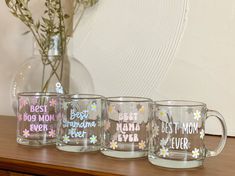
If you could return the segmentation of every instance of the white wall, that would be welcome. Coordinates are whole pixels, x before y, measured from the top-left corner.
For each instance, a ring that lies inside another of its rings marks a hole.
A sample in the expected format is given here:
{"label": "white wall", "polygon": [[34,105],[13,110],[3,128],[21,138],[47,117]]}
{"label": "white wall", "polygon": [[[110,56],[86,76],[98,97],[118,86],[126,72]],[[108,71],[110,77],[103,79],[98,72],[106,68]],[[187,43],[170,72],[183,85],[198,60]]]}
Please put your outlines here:
{"label": "white wall", "polygon": [[[188,24],[180,47],[173,64],[165,79],[161,84],[159,91],[164,98],[187,99],[199,100],[207,103],[209,108],[218,110],[226,118],[229,134],[235,135],[235,129],[234,125],[235,120],[234,116],[235,82],[235,15],[235,0],[229,0],[224,1],[216,0],[201,0],[193,1],[190,1],[191,8],[188,18]],[[214,120],[210,120],[207,126],[210,133],[218,133],[218,129]]]}
{"label": "white wall", "polygon": [[12,78],[18,67],[24,60],[32,55],[31,49],[32,49],[30,41],[31,41],[30,36],[24,36],[20,35],[27,29],[15,18],[13,18],[5,4],[5,0],[0,1],[0,61],[1,59],[0,69],[0,114],[12,115],[13,113],[10,103],[10,86]]}
{"label": "white wall", "polygon": [[[74,54],[89,70],[93,76],[96,88],[96,92],[106,96],[115,95],[132,95],[147,96],[155,99],[185,99],[202,101],[207,103],[209,108],[217,109],[225,116],[230,135],[235,135],[235,131],[233,114],[235,82],[235,59],[235,0],[229,0],[224,1],[218,0],[137,0],[100,0],[100,4],[96,8],[91,10],[86,13],[75,36],[74,47]],[[12,77],[20,64],[27,58],[31,56],[31,37],[20,35],[27,29],[9,13],[3,1],[0,1],[0,50],[1,56],[0,73],[0,114],[13,115],[10,105],[10,94],[9,89]],[[218,129],[217,124],[210,120],[207,126],[208,133],[217,133]],[[183,8],[189,1],[189,10],[187,14],[181,10],[188,10]],[[187,22],[183,37],[182,35],[184,26]],[[175,50],[179,43],[179,45],[176,55]],[[183,18],[183,22],[179,23],[181,18]]]}

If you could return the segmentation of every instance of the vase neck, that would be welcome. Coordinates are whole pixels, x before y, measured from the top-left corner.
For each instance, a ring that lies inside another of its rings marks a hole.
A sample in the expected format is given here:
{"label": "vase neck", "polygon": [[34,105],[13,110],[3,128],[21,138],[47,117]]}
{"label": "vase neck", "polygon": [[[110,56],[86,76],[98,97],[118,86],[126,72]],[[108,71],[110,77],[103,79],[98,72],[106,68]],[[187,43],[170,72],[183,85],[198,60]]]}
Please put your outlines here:
{"label": "vase neck", "polygon": [[61,40],[59,36],[60,35],[56,35],[56,36],[51,37],[50,46],[47,52],[43,54],[40,51],[40,49],[35,39],[33,39],[33,55],[40,56],[38,55],[43,56],[50,56],[54,57],[54,56],[56,57],[61,56],[65,54],[68,55],[66,54],[71,54],[71,48],[69,51],[67,45],[67,41],[69,41],[69,46],[72,46],[72,38],[67,37],[66,43],[64,47],[61,46]]}

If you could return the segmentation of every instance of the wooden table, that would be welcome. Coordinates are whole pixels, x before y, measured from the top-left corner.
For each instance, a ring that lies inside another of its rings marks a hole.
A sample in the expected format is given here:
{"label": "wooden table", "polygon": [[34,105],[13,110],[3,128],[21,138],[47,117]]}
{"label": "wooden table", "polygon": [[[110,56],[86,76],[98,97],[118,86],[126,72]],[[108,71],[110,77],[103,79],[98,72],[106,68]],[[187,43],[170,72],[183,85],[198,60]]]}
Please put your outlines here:
{"label": "wooden table", "polygon": [[[117,175],[152,176],[150,175],[159,176],[165,176],[163,175],[172,176],[176,176],[180,175],[185,176],[189,175],[192,176],[204,176],[202,175],[210,176],[235,176],[235,138],[229,138],[223,153],[216,157],[207,158],[202,168],[183,170],[164,169],[153,165],[148,162],[147,158],[137,159],[126,159],[124,160],[107,157],[98,152],[88,153],[72,153],[59,151],[53,146],[39,148],[35,148],[23,146],[16,143],[16,118],[4,116],[0,116],[0,170],[1,168],[0,175],[8,174],[9,175],[18,175],[19,172],[32,175],[38,174],[39,175],[53,175],[57,176],[64,175],[70,176],[77,175]],[[206,136],[209,145],[215,145],[219,139],[219,137]],[[18,172],[16,174],[11,172]]]}

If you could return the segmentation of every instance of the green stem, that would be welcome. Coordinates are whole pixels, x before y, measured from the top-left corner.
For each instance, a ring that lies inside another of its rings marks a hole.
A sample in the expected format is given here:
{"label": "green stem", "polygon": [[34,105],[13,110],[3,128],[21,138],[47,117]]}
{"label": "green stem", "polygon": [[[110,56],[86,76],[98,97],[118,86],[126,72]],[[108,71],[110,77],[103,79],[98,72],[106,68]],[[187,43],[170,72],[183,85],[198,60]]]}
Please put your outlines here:
{"label": "green stem", "polygon": [[[59,3],[59,12],[60,10],[59,16],[59,20],[60,30],[61,28],[60,33],[61,49],[62,61],[61,59],[62,63],[61,64],[60,79],[61,85],[62,83],[63,76],[64,62],[64,58],[66,43],[64,43],[64,39],[66,42],[66,37],[67,37],[65,33],[64,24],[64,19],[62,9],[62,5],[60,0]],[[62,87],[64,87],[63,84]]]}
{"label": "green stem", "polygon": [[[76,31],[77,28],[84,14],[86,8],[84,6],[82,10],[82,11],[77,21],[76,22],[74,29],[73,27],[73,32]],[[69,43],[70,39],[69,37],[67,40],[67,43]],[[79,4],[78,9],[80,6]]]}
{"label": "green stem", "polygon": [[[48,26],[46,19],[43,25],[40,25],[40,20],[38,23],[34,23],[31,12],[28,7],[29,0],[24,0],[22,1],[16,0],[14,5],[13,1],[11,6],[10,2],[6,4],[12,9],[13,15],[17,16],[29,29],[32,33],[37,43],[40,48],[40,52],[43,66],[42,83],[41,87],[43,91],[48,89],[49,83],[54,75],[62,85],[63,78],[64,64],[66,57],[65,55],[67,51],[66,47],[70,40],[70,38],[65,35],[69,31],[65,27],[64,15],[63,13],[61,0],[48,0],[49,5],[46,10],[49,18]],[[60,44],[61,59],[55,61],[50,61],[48,57],[48,52],[51,46],[51,40],[49,41],[47,40],[52,38],[55,34],[60,36],[60,41],[59,46]],[[85,12],[86,6],[79,1],[75,1],[71,18],[79,11],[81,10],[75,24],[75,27],[73,28],[73,32],[76,30]],[[49,74],[49,78],[46,73],[45,74],[47,65],[50,65],[51,69],[50,76]],[[46,60],[42,57],[46,56]]]}
{"label": "green stem", "polygon": [[[71,17],[68,18],[70,18],[70,22],[69,22],[67,30],[66,30],[65,34],[68,34],[69,28],[71,26],[73,22],[73,18],[74,16],[77,12],[80,6],[80,2],[79,4],[76,0],[75,3],[75,5],[73,7],[73,11],[71,12],[73,12]],[[74,33],[74,30],[73,31]]]}
{"label": "green stem", "polygon": [[[50,65],[52,69],[52,74],[51,72],[50,76],[46,82],[44,86],[45,72],[45,64],[43,64],[43,71],[42,86],[40,87],[44,87],[42,89],[43,92],[47,88],[51,79],[54,74],[57,78],[59,82],[61,82],[61,78],[59,76],[56,71],[57,71],[59,64],[55,69],[55,64],[54,67],[50,61],[49,64]],[[25,16],[21,9],[21,8],[18,4],[18,8],[20,13],[23,18],[24,18],[23,23],[25,23],[26,26],[28,26],[34,37],[38,44],[41,49],[43,48],[43,47],[39,40],[40,36],[39,38],[40,35],[31,25],[27,18],[25,18]],[[41,55],[47,55],[44,50],[40,50],[44,53],[41,53]],[[47,37],[51,38],[50,33],[47,33],[50,35]],[[52,20],[51,17],[50,15],[50,19]],[[64,40],[62,39],[61,39],[62,41]],[[47,60],[49,60],[48,58]],[[54,18],[53,19],[54,21]]]}
{"label": "green stem", "polygon": [[[44,90],[47,90],[48,89],[49,83],[54,74],[55,74],[55,71],[54,70],[51,71],[49,78],[47,80],[42,90],[44,91]],[[57,61],[55,63],[53,67],[55,67],[55,70],[57,70],[60,64],[60,61],[58,61],[58,63],[57,63]],[[57,79],[58,79],[58,76]],[[58,64],[56,65],[56,64]]]}
{"label": "green stem", "polygon": [[[21,9],[21,6],[20,8],[18,3],[17,7],[18,6],[19,11],[21,15],[24,19],[26,21],[20,20],[27,26],[28,26],[33,35],[37,42],[40,48],[44,48],[43,47],[40,42],[38,38],[40,38],[37,36],[40,36],[38,32],[35,30],[33,28],[29,22],[27,18],[25,18],[25,16]],[[45,54],[44,52],[43,54]]]}
{"label": "green stem", "polygon": [[45,64],[43,64],[43,72],[42,79],[41,90],[43,90],[44,81],[45,75]]}

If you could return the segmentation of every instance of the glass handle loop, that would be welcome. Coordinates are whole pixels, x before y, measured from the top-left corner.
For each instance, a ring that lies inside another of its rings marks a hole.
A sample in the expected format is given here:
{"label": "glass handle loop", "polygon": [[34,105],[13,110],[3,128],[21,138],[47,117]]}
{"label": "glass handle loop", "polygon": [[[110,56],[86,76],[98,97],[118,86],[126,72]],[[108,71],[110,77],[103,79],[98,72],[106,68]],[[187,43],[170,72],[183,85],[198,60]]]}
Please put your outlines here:
{"label": "glass handle loop", "polygon": [[225,121],[223,117],[219,112],[212,110],[207,110],[207,115],[206,119],[208,119],[210,117],[216,117],[219,121],[221,125],[222,129],[222,133],[220,141],[218,145],[215,149],[216,150],[211,150],[207,149],[206,153],[206,157],[217,156],[223,149],[225,145],[227,138],[227,129]]}

